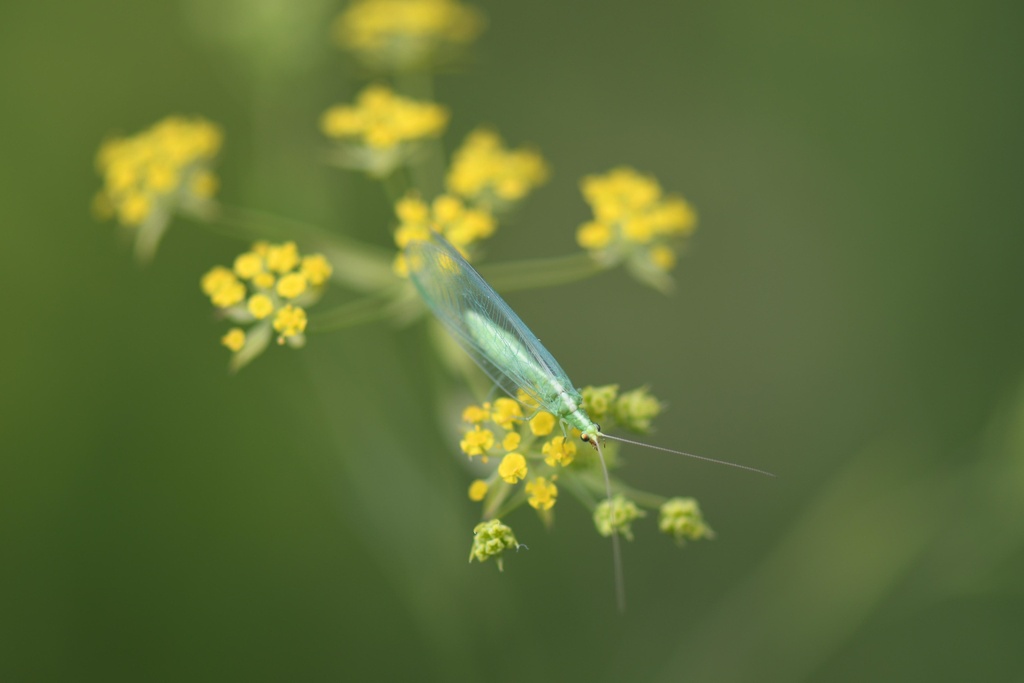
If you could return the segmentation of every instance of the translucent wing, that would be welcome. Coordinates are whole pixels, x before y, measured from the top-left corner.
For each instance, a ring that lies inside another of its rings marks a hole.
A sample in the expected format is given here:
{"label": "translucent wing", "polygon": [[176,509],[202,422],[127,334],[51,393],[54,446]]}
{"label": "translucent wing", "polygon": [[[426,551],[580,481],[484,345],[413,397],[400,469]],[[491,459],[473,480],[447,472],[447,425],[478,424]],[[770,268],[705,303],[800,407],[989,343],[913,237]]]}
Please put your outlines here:
{"label": "translucent wing", "polygon": [[518,388],[553,413],[558,413],[556,401],[561,390],[576,393],[573,385],[562,368],[531,331],[497,293],[443,237],[435,234],[430,241],[415,241],[406,246],[406,256],[411,279],[434,314],[477,363],[500,387],[514,397]]}

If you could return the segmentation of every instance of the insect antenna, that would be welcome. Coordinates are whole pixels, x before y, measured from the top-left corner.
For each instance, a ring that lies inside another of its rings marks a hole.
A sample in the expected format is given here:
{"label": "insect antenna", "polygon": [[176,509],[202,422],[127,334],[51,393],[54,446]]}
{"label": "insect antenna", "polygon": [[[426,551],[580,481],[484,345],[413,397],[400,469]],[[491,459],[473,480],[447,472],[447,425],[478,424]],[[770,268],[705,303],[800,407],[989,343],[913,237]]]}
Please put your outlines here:
{"label": "insect antenna", "polygon": [[[624,613],[626,607],[624,577],[621,554],[621,546],[618,531],[612,526],[613,560],[617,605],[620,613]],[[594,439],[593,442],[597,450],[603,473],[610,515],[611,512],[612,496],[610,477],[599,439]]]}
{"label": "insect antenna", "polygon": [[704,461],[728,466],[760,474],[766,476],[774,478],[776,475],[770,472],[741,464],[680,451],[606,434],[602,432],[599,437],[647,448],[684,456]]}

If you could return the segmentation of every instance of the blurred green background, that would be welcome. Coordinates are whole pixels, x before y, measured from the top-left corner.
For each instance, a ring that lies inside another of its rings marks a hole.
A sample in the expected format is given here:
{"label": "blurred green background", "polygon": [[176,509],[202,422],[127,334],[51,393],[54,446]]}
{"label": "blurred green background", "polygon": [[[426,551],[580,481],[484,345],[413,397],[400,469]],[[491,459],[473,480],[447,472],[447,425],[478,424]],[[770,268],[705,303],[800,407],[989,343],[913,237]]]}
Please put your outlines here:
{"label": "blurred green background", "polygon": [[617,271],[583,283],[507,297],[579,384],[645,384],[670,404],[654,441],[775,470],[777,481],[634,449],[623,476],[643,489],[698,497],[718,538],[679,550],[647,521],[624,551],[630,610],[615,613],[609,548],[579,506],[562,504],[550,534],[525,508],[509,520],[531,551],[508,558],[505,572],[465,562],[477,508],[465,498],[466,476],[432,399],[437,368],[421,330],[375,325],[313,338],[302,352],[273,349],[237,376],[229,376],[218,324],[197,285],[201,273],[237,254],[241,245],[179,220],[150,268],[138,268],[114,228],[90,218],[96,147],[109,134],[134,133],[170,113],[200,114],[225,126],[221,195],[226,201],[295,216],[387,246],[390,212],[381,189],[361,177],[325,166],[316,120],[327,105],[346,100],[366,79],[327,39],[334,1],[96,2],[5,3],[0,11],[0,70],[4,87],[0,165],[6,331],[0,344],[0,676],[1,680],[589,680],[700,681],[1021,680],[1024,675],[1024,353],[1024,233],[1021,229],[1024,7],[1020,2],[688,2],[480,1],[491,22],[468,66],[437,78],[437,97],[454,111],[447,149],[478,123],[493,123],[511,143],[535,142],[555,173],[490,244],[495,260],[569,253],[575,227],[589,215],[576,187],[581,176],[627,162],[693,201],[702,223],[677,271],[679,291],[666,299]]}

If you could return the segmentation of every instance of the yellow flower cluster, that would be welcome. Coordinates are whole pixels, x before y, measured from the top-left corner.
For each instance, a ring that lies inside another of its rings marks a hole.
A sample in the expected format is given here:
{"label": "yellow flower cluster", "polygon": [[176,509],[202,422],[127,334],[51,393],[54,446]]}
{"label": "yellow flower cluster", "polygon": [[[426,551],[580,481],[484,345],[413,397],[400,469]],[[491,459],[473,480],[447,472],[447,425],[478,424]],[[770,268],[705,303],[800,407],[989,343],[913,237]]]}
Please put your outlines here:
{"label": "yellow flower cluster", "polygon": [[238,356],[243,354],[239,363],[244,364],[264,350],[275,332],[278,343],[298,347],[304,343],[307,323],[306,307],[316,302],[332,272],[331,264],[320,253],[302,256],[294,242],[275,244],[257,241],[252,248],[235,259],[232,268],[217,265],[201,278],[201,289],[225,316],[237,324],[252,324],[248,333],[241,327],[232,328],[222,339],[223,344]]}
{"label": "yellow flower cluster", "polygon": [[355,105],[335,105],[324,113],[321,120],[321,128],[324,134],[333,139],[357,139],[370,148],[377,150],[391,149],[401,144],[421,139],[440,136],[447,125],[449,114],[445,108],[434,103],[417,101],[398,95],[384,85],[370,85],[358,95]]}
{"label": "yellow flower cluster", "polygon": [[525,197],[527,193],[547,181],[549,170],[542,156],[534,150],[524,149],[511,150],[506,148],[501,138],[496,132],[486,129],[477,129],[469,134],[459,149],[454,153],[446,184],[449,191],[474,203],[500,210]]}
{"label": "yellow flower cluster", "polygon": [[[551,437],[557,422],[556,418],[548,412],[538,411],[529,420],[525,418],[519,401],[508,398],[500,398],[492,402],[467,406],[461,417],[468,426],[460,443],[461,450],[470,457],[480,457],[483,462],[488,462],[489,457],[501,457],[499,463],[487,480],[479,479],[470,484],[469,499],[480,502],[490,495],[507,495],[510,487],[529,479],[525,485],[526,502],[541,512],[550,510],[557,500],[558,490],[554,482],[557,478],[557,471],[572,464],[577,454],[576,444],[562,435]],[[545,476],[531,476],[531,470],[535,470]]]}
{"label": "yellow flower cluster", "polygon": [[497,226],[495,218],[486,210],[468,207],[457,197],[450,195],[440,195],[429,205],[413,192],[396,202],[395,209],[399,222],[394,235],[395,242],[400,251],[394,262],[394,271],[401,277],[407,277],[408,270],[405,258],[401,251],[412,241],[428,239],[432,231],[440,233],[467,258],[469,245],[492,236]]}
{"label": "yellow flower cluster", "polygon": [[131,227],[140,226],[153,216],[165,222],[175,208],[188,208],[213,196],[219,182],[209,168],[222,146],[222,134],[220,128],[205,120],[174,116],[165,118],[139,134],[130,137],[110,139],[101,146],[97,156],[97,167],[105,182],[94,204],[100,216],[116,215],[121,224]]}
{"label": "yellow flower cluster", "polygon": [[400,71],[431,66],[453,57],[460,48],[472,42],[484,28],[484,17],[476,9],[453,0],[356,0],[336,19],[333,32],[338,43],[372,67]]}
{"label": "yellow flower cluster", "polygon": [[619,167],[605,174],[588,176],[582,180],[581,189],[594,214],[594,219],[580,226],[577,232],[577,243],[601,260],[612,262],[629,259],[634,268],[644,268],[663,273],[672,269],[676,262],[676,246],[680,240],[690,235],[696,227],[696,213],[682,197],[664,194],[657,180],[627,167]]}

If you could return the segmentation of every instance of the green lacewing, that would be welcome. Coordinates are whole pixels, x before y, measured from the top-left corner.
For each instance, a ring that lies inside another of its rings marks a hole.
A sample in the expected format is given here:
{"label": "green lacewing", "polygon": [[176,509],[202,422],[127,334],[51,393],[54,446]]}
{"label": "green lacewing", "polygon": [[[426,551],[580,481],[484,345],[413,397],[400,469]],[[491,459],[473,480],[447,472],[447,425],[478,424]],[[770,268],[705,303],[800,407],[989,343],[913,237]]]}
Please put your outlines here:
{"label": "green lacewing", "polygon": [[[773,476],[769,473],[755,468],[621,438],[604,433],[583,408],[581,394],[552,355],[502,298],[444,237],[433,232],[430,239],[414,241],[406,246],[405,252],[410,278],[432,313],[497,386],[514,398],[521,391],[563,423],[579,430],[581,439],[597,449],[603,472],[608,500],[612,497],[610,480],[600,444],[601,439],[610,439]],[[621,608],[624,599],[618,535],[613,533],[617,595]]]}

